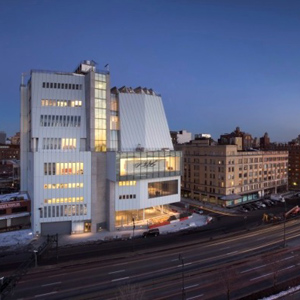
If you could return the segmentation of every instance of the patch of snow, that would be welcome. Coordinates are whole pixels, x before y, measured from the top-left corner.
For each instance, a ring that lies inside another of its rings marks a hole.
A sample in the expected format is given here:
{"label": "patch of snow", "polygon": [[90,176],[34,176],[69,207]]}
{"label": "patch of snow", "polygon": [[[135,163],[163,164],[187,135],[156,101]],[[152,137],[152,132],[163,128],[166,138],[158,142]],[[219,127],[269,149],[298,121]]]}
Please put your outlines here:
{"label": "patch of snow", "polygon": [[258,300],[271,300],[278,299],[282,298],[282,297],[298,291],[300,290],[300,286],[296,286],[296,287],[289,288],[288,290],[280,292],[279,294],[274,295],[260,299]]}
{"label": "patch of snow", "polygon": [[8,232],[0,233],[0,250],[2,246],[3,247],[7,247],[22,246],[29,244],[31,241],[35,240],[35,238],[32,233],[31,229],[24,229],[26,230],[12,231]]}

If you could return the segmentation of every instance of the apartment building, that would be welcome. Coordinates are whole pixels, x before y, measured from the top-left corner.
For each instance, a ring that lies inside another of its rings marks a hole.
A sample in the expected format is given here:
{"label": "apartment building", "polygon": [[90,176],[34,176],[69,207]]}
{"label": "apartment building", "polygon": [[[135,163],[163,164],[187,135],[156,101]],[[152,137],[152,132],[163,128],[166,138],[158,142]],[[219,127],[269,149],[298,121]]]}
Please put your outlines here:
{"label": "apartment building", "polygon": [[267,194],[283,191],[287,190],[288,175],[287,177],[288,155],[288,151],[238,151],[238,145],[204,145],[193,140],[192,143],[183,145],[176,148],[182,150],[184,161],[184,170],[182,178],[182,196],[199,200],[215,203],[224,206],[233,206],[260,198]]}
{"label": "apartment building", "polygon": [[152,90],[144,88],[110,88],[110,72],[97,70],[94,61],[83,61],[74,72],[32,70],[27,83],[21,83],[21,190],[27,192],[32,202],[31,210],[32,226],[34,232],[43,234],[85,232],[95,232],[104,228],[111,230],[131,223],[135,220],[147,220],[147,210],[154,207],[159,211],[163,206],[180,200],[181,152],[174,151],[164,110],[161,97]]}
{"label": "apartment building", "polygon": [[288,151],[288,185],[290,190],[294,190],[299,191],[300,189],[300,146],[297,141],[296,143],[295,141],[287,144],[273,144],[269,145],[269,148],[276,151]]}

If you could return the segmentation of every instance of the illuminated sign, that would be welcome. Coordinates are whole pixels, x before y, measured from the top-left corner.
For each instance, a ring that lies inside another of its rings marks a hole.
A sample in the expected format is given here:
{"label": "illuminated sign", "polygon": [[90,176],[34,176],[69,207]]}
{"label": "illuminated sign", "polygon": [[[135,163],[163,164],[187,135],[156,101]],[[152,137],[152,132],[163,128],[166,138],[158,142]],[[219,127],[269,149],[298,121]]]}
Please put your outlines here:
{"label": "illuminated sign", "polygon": [[11,208],[19,207],[21,206],[20,202],[13,202],[15,203],[10,203],[0,204],[0,209],[4,209]]}
{"label": "illuminated sign", "polygon": [[144,173],[161,172],[166,170],[166,163],[167,165],[166,159],[155,159],[151,158],[149,159],[121,159],[120,164],[121,162],[121,175],[130,175]]}

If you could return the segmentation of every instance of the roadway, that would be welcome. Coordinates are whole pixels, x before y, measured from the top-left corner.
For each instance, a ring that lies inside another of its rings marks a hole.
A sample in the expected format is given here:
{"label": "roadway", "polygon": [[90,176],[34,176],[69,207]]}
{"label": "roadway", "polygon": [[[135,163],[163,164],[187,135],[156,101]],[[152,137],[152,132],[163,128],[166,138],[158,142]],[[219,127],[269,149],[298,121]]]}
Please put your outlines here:
{"label": "roadway", "polygon": [[[270,251],[281,249],[284,244],[284,236],[289,247],[284,248],[283,257],[294,256],[293,263],[298,257],[298,249],[294,247],[298,242],[299,228],[300,219],[291,220],[286,223],[285,236],[283,223],[271,225],[263,225],[261,219],[265,209],[244,214],[248,218],[214,215],[214,223],[200,228],[149,239],[136,239],[128,241],[97,243],[90,245],[83,245],[59,249],[57,261],[55,251],[41,261],[38,268],[34,269],[17,285],[13,299],[115,299],[117,294],[129,288],[131,293],[144,293],[145,299],[179,299],[182,295],[182,278],[184,282],[186,299],[224,299],[224,293],[229,285],[235,300],[258,289],[262,286],[266,287],[272,283],[270,272],[268,268],[276,263],[264,263],[260,261],[264,252],[270,257]],[[285,265],[278,272],[278,281],[299,271],[298,262],[291,265]],[[274,214],[283,212],[283,205],[266,209]],[[287,209],[297,204],[297,199],[287,202]],[[230,270],[228,279],[225,270]],[[239,293],[232,287],[238,287]],[[179,254],[184,259],[179,261]],[[289,253],[291,247],[294,254]],[[235,279],[233,284],[229,278]]]}
{"label": "roadway", "polygon": [[[300,263],[299,248],[283,248],[283,223],[271,226],[265,226],[255,230],[234,233],[223,238],[208,241],[204,242],[200,240],[193,243],[186,243],[178,247],[174,247],[163,250],[164,247],[156,251],[135,251],[118,257],[111,255],[36,268],[19,282],[12,299],[116,299],[117,295],[128,288],[132,294],[143,293],[146,299],[181,299],[184,285],[185,299],[225,299],[227,290],[231,291],[231,299],[241,299],[248,294],[273,285],[275,273],[277,283],[299,273]],[[287,244],[295,244],[299,238],[300,231],[299,220],[295,219],[286,223],[285,237]],[[165,237],[161,236],[153,239],[158,243]],[[183,260],[178,259],[180,254]]]}

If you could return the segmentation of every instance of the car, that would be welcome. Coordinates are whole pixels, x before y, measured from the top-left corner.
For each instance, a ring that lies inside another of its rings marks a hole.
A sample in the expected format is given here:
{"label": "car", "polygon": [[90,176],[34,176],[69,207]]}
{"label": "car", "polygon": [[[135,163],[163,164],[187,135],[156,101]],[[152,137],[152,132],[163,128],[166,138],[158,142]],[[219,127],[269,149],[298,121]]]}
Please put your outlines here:
{"label": "car", "polygon": [[153,228],[155,229],[151,229],[143,233],[143,238],[151,237],[154,236],[158,236],[160,233],[158,228]]}
{"label": "car", "polygon": [[248,212],[248,209],[244,208],[245,207],[240,207],[238,210],[242,212]]}
{"label": "car", "polygon": [[260,201],[258,201],[255,203],[258,207],[259,208],[266,208],[266,205]]}
{"label": "car", "polygon": [[250,206],[254,209],[252,210],[257,210],[259,208],[255,203],[251,203]]}
{"label": "car", "polygon": [[271,207],[273,205],[270,200],[264,200],[261,202],[267,206],[267,207]]}
{"label": "car", "polygon": [[203,214],[203,210],[197,209],[196,210],[195,208],[194,213],[200,214]]}
{"label": "car", "polygon": [[249,211],[250,211],[254,210],[252,206],[248,204],[244,205],[243,207]]}

